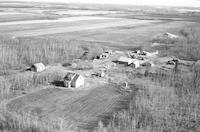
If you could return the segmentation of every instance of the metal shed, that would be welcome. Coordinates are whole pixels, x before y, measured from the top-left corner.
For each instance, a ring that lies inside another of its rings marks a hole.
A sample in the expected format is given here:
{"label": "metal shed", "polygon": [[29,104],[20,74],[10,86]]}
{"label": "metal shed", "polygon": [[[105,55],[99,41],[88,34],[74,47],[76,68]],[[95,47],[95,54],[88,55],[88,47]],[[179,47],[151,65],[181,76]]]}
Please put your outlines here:
{"label": "metal shed", "polygon": [[30,69],[32,70],[30,71],[41,72],[45,70],[45,65],[42,63],[35,63],[37,64],[33,64]]}

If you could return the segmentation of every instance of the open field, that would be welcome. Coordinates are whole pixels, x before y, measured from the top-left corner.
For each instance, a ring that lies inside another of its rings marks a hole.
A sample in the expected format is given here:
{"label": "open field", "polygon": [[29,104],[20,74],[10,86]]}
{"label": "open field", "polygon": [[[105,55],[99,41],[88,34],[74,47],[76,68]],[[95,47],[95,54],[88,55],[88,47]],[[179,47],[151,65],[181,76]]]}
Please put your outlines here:
{"label": "open field", "polygon": [[62,33],[73,32],[89,30],[93,30],[97,29],[106,28],[122,26],[128,26],[126,25],[137,26],[143,24],[145,24],[151,22],[151,21],[142,20],[136,21],[138,20],[124,20],[114,19],[110,22],[103,23],[105,22],[103,22],[99,24],[89,24],[91,25],[87,27],[86,25],[80,26],[81,25],[75,26],[66,27],[50,28],[44,29],[32,30],[12,32],[10,35],[12,35],[14,37],[26,37],[37,36],[44,35],[55,34]]}
{"label": "open field", "polygon": [[[119,132],[143,131],[148,132],[160,132],[199,131],[200,109],[199,101],[200,95],[199,73],[198,64],[195,68],[195,62],[200,59],[200,38],[199,9],[166,8],[140,7],[109,5],[94,5],[35,3],[5,2],[0,2],[0,131],[31,132],[72,132],[76,131]],[[149,57],[143,57],[144,60],[139,60],[139,63],[143,64],[146,60],[153,63],[152,67],[144,66],[137,68],[117,63],[118,58],[122,56],[130,58],[130,51],[134,51],[137,49],[145,50],[149,53],[159,50],[157,55]],[[85,80],[85,85],[81,87],[74,89],[64,87],[64,77],[69,72],[74,72],[83,76]],[[42,62],[47,66],[45,70],[39,73],[30,71],[26,71],[28,67],[38,62]],[[111,50],[114,52],[105,59],[94,59],[107,50]],[[178,39],[161,38],[166,32],[174,34]],[[179,58],[178,67],[176,67],[172,64],[166,64],[173,58]],[[97,77],[95,73],[101,70],[105,71],[105,77]]]}
{"label": "open field", "polygon": [[31,112],[31,114],[36,115],[45,120],[50,120],[57,119],[58,116],[65,121],[65,126],[75,127],[77,126],[82,127],[87,126],[91,128],[98,123],[98,120],[102,119],[106,114],[110,114],[115,111],[115,108],[118,107],[118,102],[122,96],[118,93],[110,86],[101,86],[89,91],[87,90],[82,91],[62,89],[57,88],[53,88],[45,89],[17,99],[13,101],[8,104],[8,109],[12,111],[23,112]]}

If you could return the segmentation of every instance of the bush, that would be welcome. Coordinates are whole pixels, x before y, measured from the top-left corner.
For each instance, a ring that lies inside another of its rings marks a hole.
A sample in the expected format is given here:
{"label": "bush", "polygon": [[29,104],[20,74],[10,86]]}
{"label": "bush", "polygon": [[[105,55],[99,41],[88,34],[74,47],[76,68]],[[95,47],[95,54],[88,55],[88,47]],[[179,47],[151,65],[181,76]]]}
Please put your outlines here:
{"label": "bush", "polygon": [[76,67],[72,68],[75,70],[89,70],[93,69],[93,65],[92,62],[86,61],[81,61],[76,63]]}
{"label": "bush", "polygon": [[196,28],[195,26],[195,30],[193,27],[186,27],[182,29],[181,28],[180,33],[184,38],[176,43],[176,45],[172,48],[169,50],[171,51],[173,55],[177,56],[179,58],[187,60],[196,61],[200,59],[200,36],[199,38],[200,34],[200,28]]}

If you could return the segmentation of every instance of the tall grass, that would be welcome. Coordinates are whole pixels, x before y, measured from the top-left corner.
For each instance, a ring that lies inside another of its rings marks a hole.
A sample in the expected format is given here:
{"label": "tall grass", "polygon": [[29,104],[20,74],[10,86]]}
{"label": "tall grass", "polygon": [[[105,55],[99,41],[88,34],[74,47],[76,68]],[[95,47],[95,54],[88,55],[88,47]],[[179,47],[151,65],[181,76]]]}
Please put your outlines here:
{"label": "tall grass", "polygon": [[[119,112],[114,114],[109,124],[105,126],[101,121],[98,127],[93,131],[98,132],[102,131],[107,132],[136,132],[140,131],[149,132],[168,132],[191,131],[199,131],[200,109],[200,100],[199,102],[200,94],[196,91],[197,89],[191,86],[189,82],[193,82],[194,77],[189,79],[191,80],[187,81],[183,74],[179,76],[179,80],[174,80],[170,78],[166,79],[167,82],[171,82],[171,84],[160,85],[156,80],[160,79],[155,79],[152,83],[152,80],[150,79],[145,80],[144,89],[142,89],[134,95],[130,102],[129,109],[124,111]],[[183,85],[176,85],[181,83]]]}
{"label": "tall grass", "polygon": [[25,65],[30,65],[34,63],[41,62],[45,63],[43,64],[48,64],[60,62],[66,62],[74,59],[81,58],[84,54],[86,50],[91,57],[96,54],[99,49],[102,49],[94,44],[92,45],[87,44],[77,41],[70,41],[53,39],[37,38],[29,38],[9,39],[4,37],[0,37],[0,69],[6,69],[22,67]]}
{"label": "tall grass", "polygon": [[49,121],[49,120],[44,121],[40,120],[40,119],[37,115],[33,115],[30,113],[22,113],[20,114],[16,113],[12,113],[5,111],[0,111],[0,130],[6,132],[70,132],[71,130],[64,126],[62,122],[64,121],[61,119],[55,119],[55,121]]}

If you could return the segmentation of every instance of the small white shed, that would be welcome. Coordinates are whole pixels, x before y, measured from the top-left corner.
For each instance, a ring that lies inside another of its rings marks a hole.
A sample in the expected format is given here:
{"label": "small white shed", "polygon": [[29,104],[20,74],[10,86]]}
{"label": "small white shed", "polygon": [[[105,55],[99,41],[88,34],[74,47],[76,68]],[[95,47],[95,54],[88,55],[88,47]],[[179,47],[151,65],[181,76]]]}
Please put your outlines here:
{"label": "small white shed", "polygon": [[45,65],[42,63],[35,63],[37,64],[33,64],[30,69],[32,70],[30,71],[41,72],[45,70]]}

